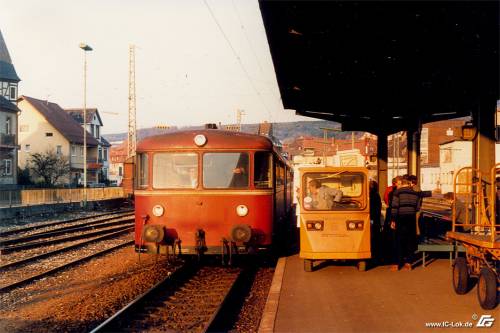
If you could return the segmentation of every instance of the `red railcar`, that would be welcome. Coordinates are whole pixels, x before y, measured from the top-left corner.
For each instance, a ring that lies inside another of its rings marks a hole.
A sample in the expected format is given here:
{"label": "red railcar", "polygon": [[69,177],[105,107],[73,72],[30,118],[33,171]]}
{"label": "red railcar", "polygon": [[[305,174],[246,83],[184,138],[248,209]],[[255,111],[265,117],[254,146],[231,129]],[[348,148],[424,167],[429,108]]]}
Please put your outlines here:
{"label": "red railcar", "polygon": [[291,169],[284,158],[278,153],[270,140],[263,136],[217,130],[200,130],[179,132],[146,138],[138,144],[136,160],[135,195],[135,247],[137,252],[160,253],[169,253],[169,248],[184,254],[207,254],[248,253],[270,248],[283,227],[287,228],[292,196]]}

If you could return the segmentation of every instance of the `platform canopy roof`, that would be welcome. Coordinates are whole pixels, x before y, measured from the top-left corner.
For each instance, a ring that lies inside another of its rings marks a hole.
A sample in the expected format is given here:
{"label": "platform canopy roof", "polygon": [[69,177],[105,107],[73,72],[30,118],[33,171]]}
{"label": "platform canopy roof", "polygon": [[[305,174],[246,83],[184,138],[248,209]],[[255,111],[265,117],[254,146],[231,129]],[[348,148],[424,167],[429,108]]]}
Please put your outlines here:
{"label": "platform canopy roof", "polygon": [[475,112],[493,112],[499,95],[499,6],[497,1],[445,1],[441,2],[427,1],[412,2],[404,1],[259,1],[284,108],[296,110],[297,114],[341,122],[345,130],[364,130],[376,133],[384,132],[389,133],[414,127],[421,123],[470,115]]}

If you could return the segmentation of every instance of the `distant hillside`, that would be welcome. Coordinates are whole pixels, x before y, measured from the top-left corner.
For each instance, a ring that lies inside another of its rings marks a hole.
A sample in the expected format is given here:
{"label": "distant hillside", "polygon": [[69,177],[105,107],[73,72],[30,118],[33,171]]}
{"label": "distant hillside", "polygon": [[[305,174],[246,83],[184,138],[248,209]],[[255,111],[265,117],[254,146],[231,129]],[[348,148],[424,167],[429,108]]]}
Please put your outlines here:
{"label": "distant hillside", "polygon": [[[340,129],[340,124],[335,122],[325,121],[300,121],[297,122],[273,123],[273,128],[274,136],[283,142],[287,142],[301,136],[323,137],[323,131],[319,128],[336,128]],[[138,129],[138,141],[146,137],[155,135],[183,130],[190,130],[203,129],[205,126],[191,126],[187,127],[183,127],[166,129],[150,128]],[[126,133],[117,133],[115,134],[107,134],[103,135],[109,142],[122,141],[126,139],[127,135]],[[259,124],[242,124],[242,132],[251,133],[257,133]],[[329,132],[328,137],[333,136],[338,139],[347,139],[351,137],[351,132]],[[364,132],[356,132],[357,135],[361,135]]]}

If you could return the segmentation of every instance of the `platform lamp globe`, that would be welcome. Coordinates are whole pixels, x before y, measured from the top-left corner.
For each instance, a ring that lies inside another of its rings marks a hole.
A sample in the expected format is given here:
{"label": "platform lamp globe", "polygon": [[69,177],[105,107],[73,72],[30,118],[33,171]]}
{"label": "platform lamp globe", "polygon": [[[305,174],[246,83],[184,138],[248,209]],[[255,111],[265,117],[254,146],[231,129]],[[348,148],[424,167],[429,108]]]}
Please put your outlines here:
{"label": "platform lamp globe", "polygon": [[86,106],[87,84],[87,52],[93,50],[89,45],[84,43],[80,43],[79,46],[84,52],[84,85],[83,108],[83,164],[84,168],[83,172],[84,176],[83,184],[84,188],[84,198],[83,205],[86,206],[87,204],[87,142],[86,117]]}

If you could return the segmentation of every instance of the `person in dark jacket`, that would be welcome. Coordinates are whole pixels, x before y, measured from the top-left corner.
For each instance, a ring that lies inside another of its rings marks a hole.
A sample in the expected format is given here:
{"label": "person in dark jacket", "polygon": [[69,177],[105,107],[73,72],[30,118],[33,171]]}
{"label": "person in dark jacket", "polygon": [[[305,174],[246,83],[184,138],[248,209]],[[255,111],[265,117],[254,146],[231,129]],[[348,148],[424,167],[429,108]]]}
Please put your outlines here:
{"label": "person in dark jacket", "polygon": [[388,187],[385,192],[384,197],[384,201],[386,204],[386,211],[384,223],[382,227],[382,238],[383,242],[382,246],[383,254],[383,258],[382,258],[384,262],[392,262],[395,260],[393,258],[396,252],[395,237],[394,231],[390,227],[391,217],[392,201],[393,195],[397,188],[398,181],[402,180],[401,176],[397,176],[392,179],[392,186]]}
{"label": "person in dark jacket", "polygon": [[416,229],[415,227],[416,215],[420,208],[421,197],[419,192],[415,191],[412,187],[410,182],[407,178],[403,178],[400,185],[393,195],[391,213],[391,222],[390,226],[393,231],[394,229],[396,250],[393,265],[391,269],[396,270],[404,266],[405,269],[412,270],[412,261],[414,252],[416,248]]}
{"label": "person in dark jacket", "polygon": [[371,247],[372,257],[377,261],[381,259],[381,248],[382,244],[381,239],[381,212],[382,204],[380,195],[378,189],[378,185],[376,181],[370,179],[369,186],[370,215],[371,225]]}

